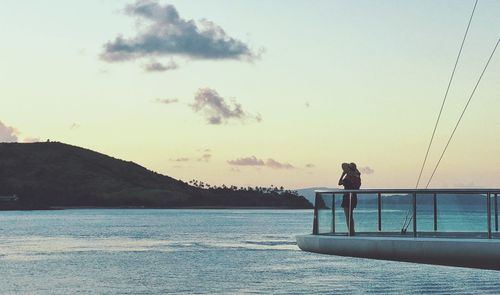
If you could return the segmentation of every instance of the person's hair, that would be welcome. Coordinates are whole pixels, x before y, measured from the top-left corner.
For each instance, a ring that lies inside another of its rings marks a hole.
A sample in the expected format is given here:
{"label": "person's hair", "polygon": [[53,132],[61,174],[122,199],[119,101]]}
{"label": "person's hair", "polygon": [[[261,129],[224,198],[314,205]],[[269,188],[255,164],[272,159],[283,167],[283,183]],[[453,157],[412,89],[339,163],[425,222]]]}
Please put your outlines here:
{"label": "person's hair", "polygon": [[356,164],[352,162],[349,165],[349,167],[353,173],[354,173],[358,176],[362,175],[361,174],[359,170],[357,168]]}
{"label": "person's hair", "polygon": [[353,162],[349,163],[343,163],[342,162],[341,167],[344,173],[351,174],[355,174],[356,176],[360,176],[361,174],[359,170],[357,169],[357,165]]}

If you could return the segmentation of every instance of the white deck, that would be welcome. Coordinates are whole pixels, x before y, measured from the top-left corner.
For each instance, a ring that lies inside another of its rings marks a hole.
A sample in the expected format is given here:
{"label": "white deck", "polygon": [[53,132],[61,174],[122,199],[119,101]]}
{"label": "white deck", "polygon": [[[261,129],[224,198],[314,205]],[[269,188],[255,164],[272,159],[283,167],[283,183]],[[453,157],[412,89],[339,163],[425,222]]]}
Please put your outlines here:
{"label": "white deck", "polygon": [[481,238],[483,233],[463,233],[457,234],[449,233],[445,235],[439,234],[428,235],[422,234],[416,238],[407,235],[403,236],[392,233],[357,233],[357,236],[338,235],[300,235],[296,237],[298,246],[305,251],[334,255],[410,262],[489,269],[500,270],[500,239],[495,238],[491,239]]}

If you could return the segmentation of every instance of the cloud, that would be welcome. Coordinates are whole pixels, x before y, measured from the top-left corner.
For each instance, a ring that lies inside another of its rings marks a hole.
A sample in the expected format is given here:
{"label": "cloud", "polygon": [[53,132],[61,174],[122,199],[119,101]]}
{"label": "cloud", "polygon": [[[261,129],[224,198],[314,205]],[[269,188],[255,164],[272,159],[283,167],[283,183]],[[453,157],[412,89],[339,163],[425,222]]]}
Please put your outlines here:
{"label": "cloud", "polygon": [[139,0],[133,4],[126,6],[125,11],[129,16],[137,18],[142,23],[146,22],[135,36],[128,38],[119,35],[115,39],[104,44],[104,50],[99,57],[108,62],[120,62],[145,57],[156,57],[177,55],[193,59],[205,59],[214,60],[227,59],[252,61],[258,58],[260,54],[254,53],[246,43],[231,37],[219,26],[213,22],[206,20],[195,21],[181,18],[176,8],[172,5],[162,5],[154,0]]}
{"label": "cloud", "polygon": [[373,174],[375,171],[371,168],[367,166],[363,167],[362,167],[358,170],[364,174]]}
{"label": "cloud", "polygon": [[185,157],[179,157],[181,158],[171,159],[170,160],[170,161],[181,162],[185,162],[189,161],[189,158]]}
{"label": "cloud", "polygon": [[202,161],[206,162],[210,161],[210,160],[212,156],[211,154],[203,154],[199,159],[198,157],[198,161]]}
{"label": "cloud", "polygon": [[73,122],[70,126],[70,128],[71,130],[80,128],[80,124],[79,124],[75,122],[74,124]]}
{"label": "cloud", "polygon": [[292,165],[288,163],[282,163],[270,158],[266,161],[266,166],[275,169],[293,169],[296,168]]}
{"label": "cloud", "polygon": [[307,168],[313,168],[316,166],[314,164],[310,163],[309,163],[304,166]]}
{"label": "cloud", "polygon": [[17,142],[19,133],[18,130],[13,127],[7,126],[2,122],[0,120],[0,142]]}
{"label": "cloud", "polygon": [[168,104],[172,104],[177,103],[180,101],[177,99],[161,99],[158,98],[154,101],[157,103]]}
{"label": "cloud", "polygon": [[172,60],[170,60],[167,64],[163,64],[159,62],[155,61],[152,61],[145,65],[144,66],[144,70],[147,72],[153,73],[154,72],[163,72],[176,69],[179,67],[177,63],[176,63]]}
{"label": "cloud", "polygon": [[190,105],[194,112],[202,112],[206,119],[208,124],[214,125],[218,125],[229,122],[227,120],[234,119],[244,121],[245,119],[252,118],[259,122],[262,120],[260,115],[253,117],[248,114],[243,110],[242,106],[233,99],[232,102],[227,102],[224,98],[220,96],[216,90],[208,88],[200,88],[195,95],[194,103]]}
{"label": "cloud", "polygon": [[259,159],[254,156],[249,156],[251,157],[245,157],[227,161],[230,165],[239,166],[265,166],[274,169],[292,169],[296,168],[292,165],[288,163],[282,163],[275,160],[271,158],[269,158],[265,161],[261,159]]}
{"label": "cloud", "polygon": [[243,166],[264,166],[265,164],[263,160],[259,159],[258,159],[254,156],[250,156],[252,157],[237,158],[239,159],[231,160],[227,161],[230,165]]}

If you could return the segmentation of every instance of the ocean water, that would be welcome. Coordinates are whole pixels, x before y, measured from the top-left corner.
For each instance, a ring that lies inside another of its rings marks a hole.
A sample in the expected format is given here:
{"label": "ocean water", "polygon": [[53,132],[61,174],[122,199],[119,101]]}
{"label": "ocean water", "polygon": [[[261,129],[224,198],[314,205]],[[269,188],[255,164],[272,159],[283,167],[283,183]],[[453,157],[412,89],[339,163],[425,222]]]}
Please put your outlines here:
{"label": "ocean water", "polygon": [[[310,233],[312,228],[312,210],[186,210],[90,209],[85,210],[35,211],[0,212],[0,294],[165,294],[169,293],[216,294],[406,294],[500,294],[500,272],[493,271],[332,256],[303,252],[295,245],[295,235]],[[360,230],[373,228],[374,211],[360,209],[356,214]],[[405,212],[400,210],[387,210],[384,221],[388,225],[401,223]],[[481,229],[485,219],[479,213],[469,221]],[[446,213],[441,213],[441,218],[446,221]],[[423,215],[419,220],[425,224]]]}

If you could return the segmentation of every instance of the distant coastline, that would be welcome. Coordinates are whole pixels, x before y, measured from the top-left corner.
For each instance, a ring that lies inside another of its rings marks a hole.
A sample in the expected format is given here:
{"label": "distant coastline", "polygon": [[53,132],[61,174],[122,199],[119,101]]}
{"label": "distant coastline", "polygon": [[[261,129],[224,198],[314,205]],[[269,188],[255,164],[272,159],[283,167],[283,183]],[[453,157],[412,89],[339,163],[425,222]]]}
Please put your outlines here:
{"label": "distant coastline", "polygon": [[45,143],[0,143],[0,195],[17,195],[20,199],[15,202],[0,202],[0,210],[29,210],[101,208],[188,209],[310,209],[313,205],[296,191],[287,190],[282,187],[272,186],[268,188],[260,187],[212,186],[194,179],[188,183],[147,169],[135,163],[118,159],[87,149],[57,142],[47,142]]}

